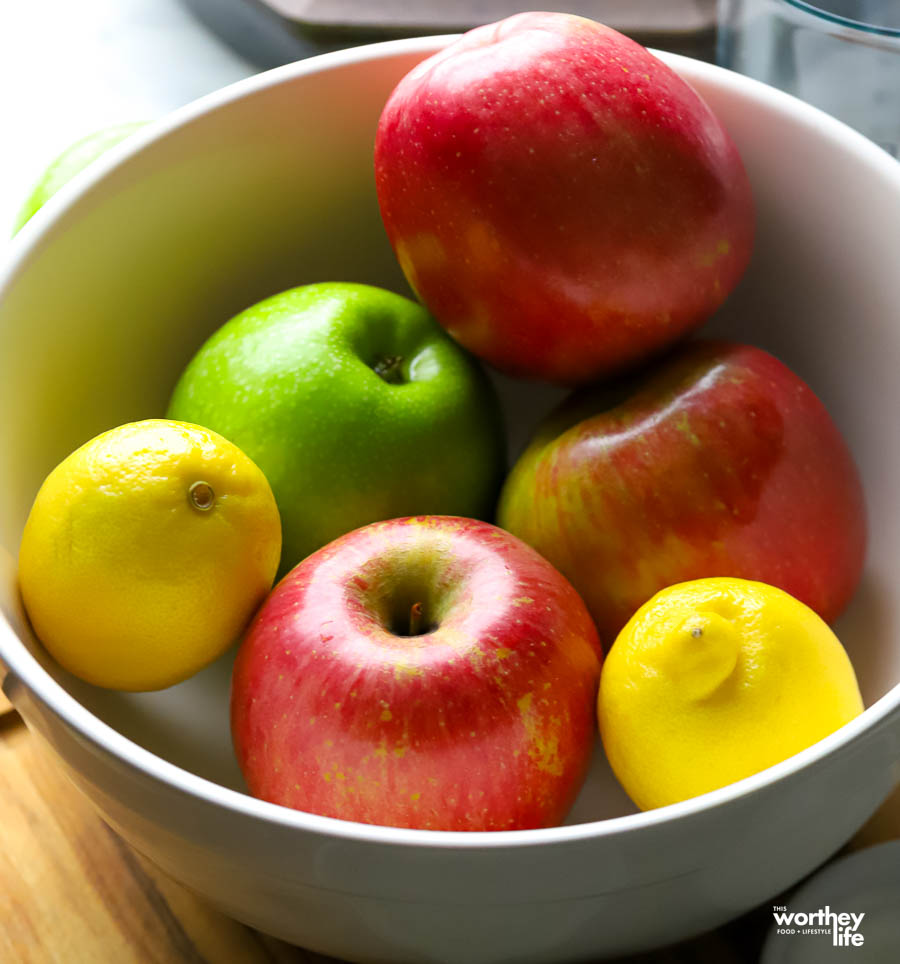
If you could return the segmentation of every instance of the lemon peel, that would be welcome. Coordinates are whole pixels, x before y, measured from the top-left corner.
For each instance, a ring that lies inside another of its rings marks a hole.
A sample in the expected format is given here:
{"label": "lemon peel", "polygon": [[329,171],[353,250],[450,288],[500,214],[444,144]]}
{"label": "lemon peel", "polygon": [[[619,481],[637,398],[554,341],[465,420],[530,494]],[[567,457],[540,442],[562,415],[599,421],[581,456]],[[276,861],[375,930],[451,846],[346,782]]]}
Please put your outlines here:
{"label": "lemon peel", "polygon": [[849,657],[834,633],[815,612],[782,590],[763,583],[734,578],[716,577],[677,584],[661,591],[639,609],[621,631],[604,662],[598,698],[599,729],[610,765],[629,796],[642,810],[659,807],[702,794],[761,771],[814,744],[862,712],[863,703]]}
{"label": "lemon peel", "polygon": [[24,605],[38,638],[64,668],[90,683],[109,688],[140,691],[163,688],[187,678],[217,658],[236,640],[271,587],[278,565],[281,546],[280,521],[273,494],[262,472],[242,451],[221,436],[197,425],[162,419],[151,419],[120,426],[92,439],[61,462],[48,476],[38,492],[25,526],[19,554],[19,581]]}

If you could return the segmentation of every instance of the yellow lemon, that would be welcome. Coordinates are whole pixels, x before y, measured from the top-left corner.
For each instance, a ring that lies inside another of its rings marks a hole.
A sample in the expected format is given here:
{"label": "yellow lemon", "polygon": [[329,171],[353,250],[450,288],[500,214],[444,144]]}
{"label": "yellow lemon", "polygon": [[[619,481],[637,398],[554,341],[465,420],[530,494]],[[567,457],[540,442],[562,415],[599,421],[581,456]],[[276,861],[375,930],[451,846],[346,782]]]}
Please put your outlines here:
{"label": "yellow lemon", "polygon": [[853,668],[841,642],[815,612],[782,590],[766,584],[734,578],[708,578],[674,585],[660,592],[641,607],[620,632],[603,666],[598,702],[600,732],[611,767],[633,801],[643,810],[663,806],[727,785],[769,767],[814,744],[862,712],[863,705]]}
{"label": "yellow lemon", "polygon": [[96,437],[70,455],[52,471],[40,488],[26,523],[19,555],[19,577],[23,602],[37,636],[62,666],[86,681],[105,687],[127,690],[159,689],[183,680],[217,658],[235,641],[271,587],[279,561],[281,542],[280,520],[273,495],[264,474],[240,449],[212,431],[184,422],[155,419],[126,424]]}

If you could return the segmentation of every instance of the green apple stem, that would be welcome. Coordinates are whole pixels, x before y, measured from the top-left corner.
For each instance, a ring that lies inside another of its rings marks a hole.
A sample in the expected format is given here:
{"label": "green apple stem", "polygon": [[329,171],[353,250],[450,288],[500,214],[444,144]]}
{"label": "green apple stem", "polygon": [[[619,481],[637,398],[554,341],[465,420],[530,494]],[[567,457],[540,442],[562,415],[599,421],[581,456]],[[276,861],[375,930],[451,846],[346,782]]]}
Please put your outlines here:
{"label": "green apple stem", "polygon": [[403,356],[385,356],[377,361],[373,366],[373,369],[382,379],[390,384],[398,384],[404,381],[401,368],[403,360]]}
{"label": "green apple stem", "polygon": [[421,635],[423,631],[423,610],[421,602],[416,602],[411,605],[409,620],[409,636],[414,636]]}

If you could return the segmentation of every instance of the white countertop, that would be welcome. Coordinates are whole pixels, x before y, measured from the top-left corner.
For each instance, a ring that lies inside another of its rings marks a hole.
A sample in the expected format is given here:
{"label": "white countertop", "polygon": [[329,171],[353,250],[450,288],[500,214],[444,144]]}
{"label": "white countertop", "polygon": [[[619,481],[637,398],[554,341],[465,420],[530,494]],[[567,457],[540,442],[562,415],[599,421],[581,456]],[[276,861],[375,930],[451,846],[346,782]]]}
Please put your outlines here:
{"label": "white countertop", "polygon": [[[198,97],[259,71],[258,63],[276,64],[327,50],[329,41],[297,35],[286,29],[274,9],[299,6],[295,3],[247,4],[229,0],[0,0],[0,246],[9,235],[16,213],[45,167],[64,149],[79,138],[112,123],[153,119]],[[683,30],[710,20],[713,0],[671,0]],[[260,58],[252,64],[194,18],[189,8],[202,9],[207,17],[216,20],[241,48]],[[640,0],[639,7],[645,17],[655,0]],[[620,0],[607,0],[611,10],[627,9]],[[493,7],[514,6],[511,0]],[[319,4],[322,11],[334,4]],[[638,0],[628,0],[629,10]]]}
{"label": "white countertop", "polygon": [[258,68],[238,55],[196,21],[178,0],[4,0],[0,5],[0,211],[0,242],[8,236],[16,213],[42,170],[70,143],[103,126],[117,122],[153,119],[206,93],[254,73]]}

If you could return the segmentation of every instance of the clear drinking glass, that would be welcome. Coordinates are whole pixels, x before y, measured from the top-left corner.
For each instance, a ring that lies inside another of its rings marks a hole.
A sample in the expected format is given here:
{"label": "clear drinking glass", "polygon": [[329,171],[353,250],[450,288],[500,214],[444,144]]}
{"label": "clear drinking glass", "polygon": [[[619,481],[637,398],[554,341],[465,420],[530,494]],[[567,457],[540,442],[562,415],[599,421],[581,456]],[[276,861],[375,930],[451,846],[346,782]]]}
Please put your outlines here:
{"label": "clear drinking glass", "polygon": [[897,157],[900,150],[900,0],[718,0],[717,62],[721,65],[761,80],[801,98],[851,125]]}

